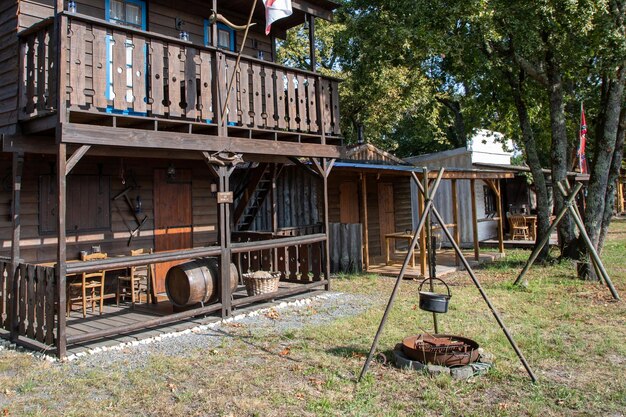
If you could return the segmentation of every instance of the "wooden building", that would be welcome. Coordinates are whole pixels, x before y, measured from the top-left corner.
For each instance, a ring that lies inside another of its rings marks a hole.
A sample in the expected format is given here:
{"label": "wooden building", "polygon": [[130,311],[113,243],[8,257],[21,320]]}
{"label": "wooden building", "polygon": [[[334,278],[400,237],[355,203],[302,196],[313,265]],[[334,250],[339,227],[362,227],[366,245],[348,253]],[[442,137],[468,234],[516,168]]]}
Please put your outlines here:
{"label": "wooden building", "polygon": [[[424,203],[414,182],[414,177],[422,181],[425,171],[369,144],[347,148],[343,158],[336,160],[328,179],[328,220],[330,224],[330,263],[332,272],[374,271],[381,272],[381,265],[398,263],[398,259],[406,249],[413,230],[416,226]],[[252,223],[241,225],[252,235],[273,234],[289,225],[310,230],[320,229],[322,190],[312,182],[315,177],[312,165],[293,159],[294,165],[284,167],[276,181],[276,199],[277,211],[272,209],[273,202],[269,199],[261,203]],[[499,192],[500,180],[513,178],[515,174],[498,170],[482,170],[453,168],[446,171],[436,201],[438,209],[461,243],[461,229],[479,230],[478,225],[484,222],[493,222],[496,226],[494,235],[500,240],[499,251],[503,252],[501,218],[498,214],[502,208],[494,203],[494,212],[486,219],[477,198],[469,200],[470,212],[464,213],[460,204],[461,188],[464,183],[476,191],[483,183],[495,192]],[[423,276],[426,272],[425,234],[421,234],[419,255],[415,255],[415,271]],[[471,232],[469,247],[474,247],[474,257],[479,258],[479,234]],[[435,227],[435,234],[442,236],[440,227]],[[437,172],[431,171],[428,177],[433,178]]]}
{"label": "wooden building", "polygon": [[[337,4],[327,0],[293,0],[293,15],[274,23],[270,36],[265,36],[264,5],[246,0],[185,1],[183,6],[167,0],[18,0],[2,2],[0,13],[0,129],[2,140],[0,163],[0,325],[16,342],[52,345],[62,358],[68,346],[210,313],[226,316],[242,305],[329,286],[327,185],[333,162],[342,153],[339,125],[338,81],[315,72],[314,34],[316,18],[330,19]],[[116,321],[106,320],[107,314],[89,316],[89,326],[75,314],[64,315],[69,282],[83,274],[105,270],[109,281],[132,267],[149,264],[154,270],[151,292],[159,302],[154,315],[149,305],[123,305]],[[163,296],[166,272],[175,263],[214,256],[219,260],[217,302],[174,309]],[[296,215],[277,225],[276,180],[282,168],[296,158],[310,162],[304,169],[319,190],[315,216],[320,219],[316,228],[302,227]],[[274,63],[276,39],[306,20],[310,33],[310,71],[292,69]],[[280,292],[250,296],[229,286],[231,261],[240,273],[262,269],[281,272]],[[272,234],[246,234],[260,194],[272,202]],[[81,252],[107,252],[107,259],[77,262]],[[246,40],[237,26],[246,24],[249,16],[254,24]],[[154,253],[130,257],[131,250],[142,248]],[[134,318],[120,319],[126,311],[134,312]]]}

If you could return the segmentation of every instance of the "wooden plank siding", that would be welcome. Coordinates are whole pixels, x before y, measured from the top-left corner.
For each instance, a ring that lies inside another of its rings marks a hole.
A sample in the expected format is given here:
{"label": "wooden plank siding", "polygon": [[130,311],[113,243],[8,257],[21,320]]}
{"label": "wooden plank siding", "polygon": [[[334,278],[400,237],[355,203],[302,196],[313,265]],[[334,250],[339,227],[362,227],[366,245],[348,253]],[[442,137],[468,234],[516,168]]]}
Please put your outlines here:
{"label": "wooden plank siding", "polygon": [[[169,161],[157,160],[108,159],[87,156],[80,161],[70,175],[100,175],[100,164],[102,168],[102,177],[110,181],[110,196],[113,197],[129,186],[138,186],[129,194],[134,204],[138,194],[141,198],[143,213],[148,214],[148,219],[141,229],[139,236],[133,239],[130,248],[127,244],[130,235],[124,220],[135,228],[136,223],[124,200],[117,201],[125,219],[120,217],[114,202],[110,201],[110,228],[92,231],[68,231],[67,244],[68,259],[78,258],[80,250],[89,250],[92,245],[100,245],[102,251],[111,254],[129,254],[131,249],[146,248],[153,248],[153,170],[159,168],[168,168]],[[39,199],[39,175],[50,175],[54,159],[49,157],[26,155],[21,204],[22,223],[21,240],[21,256],[29,262],[35,263],[53,261],[56,256],[56,234],[40,234]],[[212,244],[217,240],[217,210],[215,200],[210,191],[211,176],[205,165],[201,161],[185,162],[185,167],[192,168],[193,242],[194,247],[200,247]],[[0,187],[0,256],[8,256],[11,248],[11,223],[9,219],[11,194],[5,187]],[[11,161],[4,154],[0,154],[2,166],[11,166]],[[68,204],[77,196],[68,195]],[[126,183],[122,185],[122,174]]]}
{"label": "wooden plank siding", "polygon": [[[323,214],[322,207],[323,203],[321,179],[313,176],[299,167],[290,166],[283,169],[276,182],[277,222],[279,229],[304,227],[318,224],[323,221]],[[272,231],[272,221],[271,198],[266,198],[252,225],[251,230],[258,231]],[[232,180],[235,184],[243,179],[240,174]],[[329,189],[333,185],[329,183]]]}
{"label": "wooden plank siding", "polygon": [[17,1],[2,2],[0,8],[0,134],[11,134],[15,133],[15,125],[17,121],[18,85],[18,44],[16,35],[18,23],[17,15],[18,9]]}

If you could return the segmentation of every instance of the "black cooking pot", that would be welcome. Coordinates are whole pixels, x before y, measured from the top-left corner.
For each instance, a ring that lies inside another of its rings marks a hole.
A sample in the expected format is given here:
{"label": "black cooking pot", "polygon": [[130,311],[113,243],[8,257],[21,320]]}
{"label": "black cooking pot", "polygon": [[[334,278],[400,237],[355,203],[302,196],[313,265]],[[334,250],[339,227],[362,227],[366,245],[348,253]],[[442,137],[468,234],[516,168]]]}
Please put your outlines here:
{"label": "black cooking pot", "polygon": [[[451,297],[450,289],[444,281],[438,278],[425,278],[420,284],[418,289],[419,293],[419,308],[423,310],[435,313],[447,313],[449,301]],[[432,292],[422,291],[422,287],[426,281],[434,281],[435,280],[440,281],[446,287],[448,294],[441,294]]]}

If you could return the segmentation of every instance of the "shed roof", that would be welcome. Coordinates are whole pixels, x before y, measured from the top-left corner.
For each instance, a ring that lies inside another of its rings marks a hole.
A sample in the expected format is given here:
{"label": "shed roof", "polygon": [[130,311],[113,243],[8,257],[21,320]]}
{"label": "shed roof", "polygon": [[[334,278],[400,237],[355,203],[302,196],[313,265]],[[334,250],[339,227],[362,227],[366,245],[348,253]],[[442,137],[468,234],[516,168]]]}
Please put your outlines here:
{"label": "shed roof", "polygon": [[[409,176],[413,172],[419,175],[423,174],[424,170],[420,167],[401,165],[393,165],[375,164],[359,162],[349,162],[341,161],[335,163],[333,170],[338,169],[344,171],[349,171],[367,173],[379,173],[388,175]],[[509,171],[499,170],[471,169],[445,168],[443,179],[489,179],[514,178],[514,173]],[[429,171],[429,177],[433,178],[437,176],[437,170]]]}

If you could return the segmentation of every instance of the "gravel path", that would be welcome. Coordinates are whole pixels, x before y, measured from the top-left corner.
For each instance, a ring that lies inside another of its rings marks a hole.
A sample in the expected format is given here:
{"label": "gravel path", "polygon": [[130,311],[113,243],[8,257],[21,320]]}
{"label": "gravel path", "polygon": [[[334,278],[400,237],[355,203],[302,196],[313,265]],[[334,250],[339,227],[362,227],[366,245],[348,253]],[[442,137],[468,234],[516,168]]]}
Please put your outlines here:
{"label": "gravel path", "polygon": [[[335,292],[328,292],[311,298],[279,303],[275,306],[237,315],[223,321],[199,326],[184,331],[165,334],[144,340],[131,342],[109,347],[97,348],[68,357],[67,369],[71,372],[93,367],[106,368],[116,363],[135,368],[144,367],[150,355],[156,354],[165,355],[184,355],[199,349],[223,348],[240,334],[267,335],[276,335],[310,326],[318,326],[345,317],[355,316],[378,304],[373,297]],[[2,351],[4,345],[0,345],[0,358]]]}

